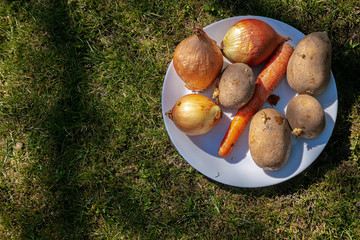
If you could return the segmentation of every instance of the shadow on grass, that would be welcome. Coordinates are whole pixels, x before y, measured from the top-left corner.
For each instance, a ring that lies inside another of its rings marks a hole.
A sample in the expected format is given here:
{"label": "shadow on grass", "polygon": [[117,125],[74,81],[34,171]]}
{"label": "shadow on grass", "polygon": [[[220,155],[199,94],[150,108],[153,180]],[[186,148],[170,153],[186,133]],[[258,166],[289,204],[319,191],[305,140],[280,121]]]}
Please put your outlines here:
{"label": "shadow on grass", "polygon": [[212,13],[216,16],[224,12],[228,13],[232,16],[251,15],[263,16],[276,19],[284,22],[296,28],[306,35],[315,31],[327,31],[332,42],[332,71],[335,77],[338,94],[338,115],[332,135],[324,150],[313,164],[301,174],[283,183],[277,185],[264,188],[254,189],[240,189],[231,187],[216,183],[221,188],[231,191],[241,193],[247,192],[251,195],[259,196],[261,195],[270,196],[286,195],[291,194],[309,186],[324,178],[325,174],[329,171],[337,168],[342,162],[347,160],[351,154],[350,149],[350,123],[348,117],[351,112],[351,108],[360,93],[360,83],[355,76],[359,76],[360,72],[358,63],[360,62],[360,52],[348,44],[347,40],[360,28],[356,26],[349,30],[349,25],[344,25],[335,27],[323,25],[315,20],[318,17],[316,12],[301,12],[302,16],[307,15],[301,20],[297,19],[291,9],[287,12],[283,11],[284,7],[282,2],[273,2],[271,6],[269,1],[220,1],[214,0],[211,4]]}
{"label": "shadow on grass", "polygon": [[[43,42],[51,52],[45,53],[54,59],[47,59],[55,74],[50,78],[45,80],[45,85],[52,81],[57,89],[57,96],[53,96],[50,100],[49,107],[43,112],[32,112],[33,117],[42,116],[39,125],[26,126],[30,129],[40,129],[40,133],[33,130],[30,141],[35,145],[39,145],[38,156],[34,156],[39,160],[33,166],[34,172],[38,172],[40,179],[40,184],[45,186],[48,192],[47,200],[42,199],[47,205],[41,213],[36,213],[32,208],[24,209],[26,213],[21,221],[22,225],[23,237],[42,238],[53,237],[57,239],[87,239],[89,232],[89,224],[86,220],[83,205],[84,197],[81,186],[76,178],[82,166],[86,166],[86,156],[88,151],[85,147],[91,141],[91,137],[96,137],[96,131],[101,123],[102,114],[85,101],[80,89],[81,83],[87,80],[83,58],[86,54],[86,50],[80,40],[76,38],[73,24],[69,17],[65,1],[41,1],[31,12],[38,23],[48,35],[48,42]],[[33,68],[45,71],[39,62],[32,62]],[[38,88],[38,83],[34,83],[33,90]],[[29,106],[39,103],[29,102]],[[43,101],[39,104],[47,105]]]}
{"label": "shadow on grass", "polygon": [[[46,199],[38,199],[45,205],[40,210],[26,204],[13,208],[20,216],[13,215],[12,221],[16,221],[20,226],[22,238],[39,239],[88,239],[94,233],[93,224],[98,227],[94,221],[96,213],[100,208],[95,208],[92,200],[96,199],[96,204],[108,202],[107,196],[114,198],[116,204],[115,208],[125,209],[123,221],[134,225],[140,233],[144,226],[142,221],[145,217],[136,201],[131,200],[131,188],[123,185],[119,178],[114,185],[108,176],[112,174],[105,172],[106,156],[102,156],[101,150],[107,148],[110,140],[108,135],[111,131],[111,127],[107,122],[107,107],[98,99],[91,98],[91,94],[87,93],[89,80],[88,74],[89,62],[85,60],[88,53],[87,43],[82,41],[78,35],[74,19],[70,19],[68,1],[56,1],[49,0],[38,2],[31,7],[27,1],[14,3],[14,6],[21,6],[18,11],[27,9],[47,36],[47,41],[42,43],[41,48],[43,52],[37,52],[34,58],[26,62],[28,71],[24,74],[39,76],[46,79],[35,79],[29,82],[27,91],[34,93],[27,98],[19,92],[19,98],[25,106],[11,120],[24,127],[29,136],[29,146],[38,146],[30,151],[35,162],[28,169],[28,179],[32,178],[37,179],[36,183],[47,191]],[[10,212],[4,212],[1,214],[5,217]],[[46,90],[42,86],[51,88]],[[106,196],[109,191],[113,192]],[[25,116],[30,118],[21,118]]]}

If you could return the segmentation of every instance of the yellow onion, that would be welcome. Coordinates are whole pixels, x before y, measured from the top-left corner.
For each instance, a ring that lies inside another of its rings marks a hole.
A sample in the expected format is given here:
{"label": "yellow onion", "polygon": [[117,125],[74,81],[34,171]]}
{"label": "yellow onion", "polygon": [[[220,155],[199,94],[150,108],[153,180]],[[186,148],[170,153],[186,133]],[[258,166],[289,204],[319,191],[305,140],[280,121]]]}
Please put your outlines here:
{"label": "yellow onion", "polygon": [[205,33],[202,28],[195,27],[193,35],[181,41],[178,45],[175,50],[173,62],[175,70],[181,79],[185,82],[185,86],[189,89],[195,91],[202,91],[209,87],[215,80],[222,70],[223,60],[222,52],[216,42]]}
{"label": "yellow onion", "polygon": [[179,129],[186,134],[191,136],[195,136],[204,134],[208,132],[214,126],[219,122],[222,117],[222,111],[220,107],[210,99],[208,97],[198,94],[187,94],[179,99],[173,107],[173,108],[164,114],[170,118]]}
{"label": "yellow onion", "polygon": [[262,20],[254,19],[244,19],[233,25],[227,32],[220,46],[225,57],[232,63],[237,62],[248,64],[250,66],[255,66],[265,61],[280,44],[290,39],[279,34],[268,24]]}

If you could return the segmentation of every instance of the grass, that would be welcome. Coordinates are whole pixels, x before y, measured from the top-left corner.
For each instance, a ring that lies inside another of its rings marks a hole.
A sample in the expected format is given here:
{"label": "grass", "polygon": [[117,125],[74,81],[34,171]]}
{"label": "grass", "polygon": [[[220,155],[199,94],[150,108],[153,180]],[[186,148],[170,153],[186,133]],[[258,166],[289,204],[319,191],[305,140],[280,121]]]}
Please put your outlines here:
{"label": "grass", "polygon": [[[360,59],[360,5],[358,1],[286,1],[276,0],[248,1],[172,1],[58,0],[32,0],[14,1],[0,1],[0,185],[0,239],[330,239],[360,239],[360,170],[359,166],[360,146],[360,84],[358,80]],[[284,183],[266,188],[250,189],[235,188],[212,181],[191,168],[174,148],[164,126],[161,111],[161,90],[164,77],[176,46],[181,40],[190,34],[192,25],[204,26],[228,17],[250,14],[274,18],[289,24],[305,33],[327,30],[333,46],[332,70],[337,84],[339,100],[339,112],[334,132],[324,151],[312,166],[296,177]]]}

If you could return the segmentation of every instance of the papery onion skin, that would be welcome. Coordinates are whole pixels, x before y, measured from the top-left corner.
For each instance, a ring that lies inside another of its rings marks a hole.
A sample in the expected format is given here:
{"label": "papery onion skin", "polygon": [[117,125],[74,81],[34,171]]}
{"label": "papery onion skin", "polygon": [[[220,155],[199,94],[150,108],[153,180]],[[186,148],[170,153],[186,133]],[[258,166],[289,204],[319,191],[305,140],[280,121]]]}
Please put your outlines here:
{"label": "papery onion skin", "polygon": [[210,87],[222,70],[223,62],[223,56],[220,48],[214,40],[207,36],[203,29],[198,27],[194,29],[194,34],[179,43],[175,50],[173,62],[174,68],[181,79],[185,82],[185,86],[190,90],[197,91],[202,91]]}
{"label": "papery onion skin", "polygon": [[209,98],[200,94],[187,94],[179,99],[175,104],[171,110],[165,113],[166,116],[170,118],[179,129],[186,134],[190,136],[196,136],[204,134],[211,130],[222,118],[222,111],[220,107]]}
{"label": "papery onion skin", "polygon": [[286,41],[291,39],[278,34],[268,23],[258,19],[244,19],[233,25],[227,32],[220,46],[225,57],[232,63],[239,62],[247,64],[250,66],[255,66],[260,64],[266,60],[270,56],[277,46]]}

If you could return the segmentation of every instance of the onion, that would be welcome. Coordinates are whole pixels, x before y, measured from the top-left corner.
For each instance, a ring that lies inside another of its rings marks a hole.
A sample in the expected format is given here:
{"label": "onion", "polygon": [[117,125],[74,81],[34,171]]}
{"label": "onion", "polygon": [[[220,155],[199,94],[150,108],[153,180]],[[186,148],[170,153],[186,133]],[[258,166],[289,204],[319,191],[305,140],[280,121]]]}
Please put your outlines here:
{"label": "onion", "polygon": [[204,134],[208,132],[214,126],[219,122],[222,117],[222,111],[220,107],[210,99],[208,97],[198,94],[187,94],[179,99],[173,107],[173,108],[164,114],[170,118],[179,129],[186,134],[191,136],[195,136]]}
{"label": "onion", "polygon": [[255,66],[265,61],[280,44],[291,39],[279,35],[270,25],[263,21],[256,19],[244,19],[233,25],[227,32],[220,46],[225,57],[231,62],[241,62],[249,65],[250,66]]}
{"label": "onion", "polygon": [[209,87],[215,80],[222,70],[223,62],[223,55],[217,43],[206,34],[203,29],[196,27],[193,35],[181,41],[178,45],[175,50],[173,62],[175,70],[181,79],[185,82],[185,86],[190,90],[197,91],[202,91]]}

